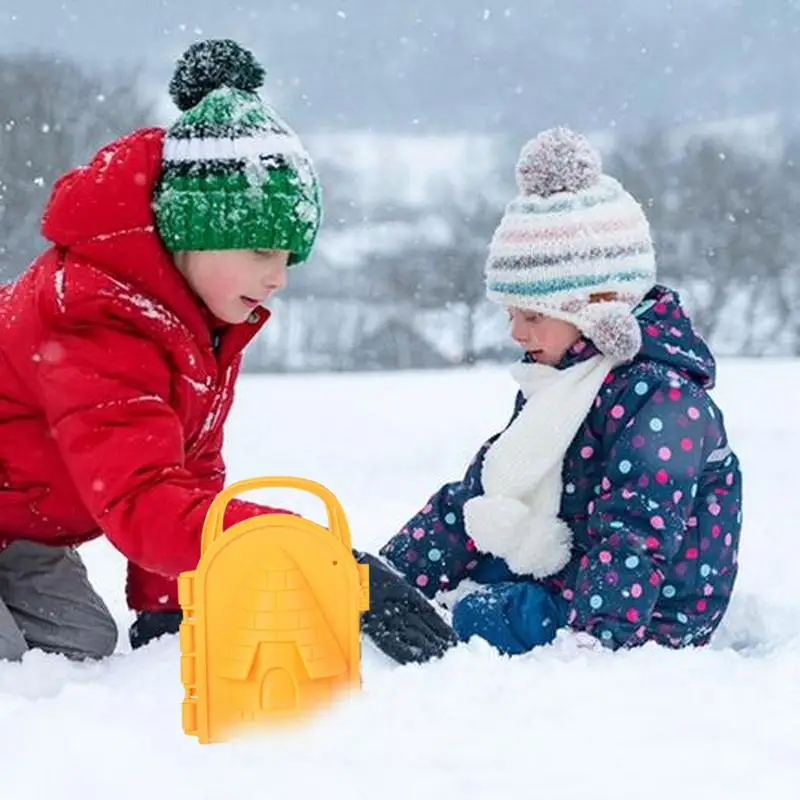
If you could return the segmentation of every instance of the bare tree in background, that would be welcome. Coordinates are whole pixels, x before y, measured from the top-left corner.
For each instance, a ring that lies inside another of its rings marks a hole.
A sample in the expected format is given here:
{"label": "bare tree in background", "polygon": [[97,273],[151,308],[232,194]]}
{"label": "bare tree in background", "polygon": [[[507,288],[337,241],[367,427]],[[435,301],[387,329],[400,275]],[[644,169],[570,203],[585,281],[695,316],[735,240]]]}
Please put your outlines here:
{"label": "bare tree in background", "polygon": [[479,193],[463,198],[454,191],[447,190],[431,200],[431,207],[420,209],[393,209],[394,221],[400,221],[421,233],[393,253],[384,254],[368,265],[369,277],[364,280],[371,296],[392,304],[412,324],[417,313],[439,310],[454,312],[460,316],[459,349],[461,354],[457,363],[472,364],[477,360],[476,327],[476,313],[486,302],[484,267],[491,235],[503,211]]}
{"label": "bare tree in background", "polygon": [[502,214],[502,209],[493,205],[482,195],[478,194],[468,203],[450,197],[441,204],[443,217],[451,232],[449,241],[430,250],[427,256],[428,267],[433,270],[433,283],[427,302],[431,307],[458,308],[462,321],[460,334],[461,364],[474,365],[478,359],[476,336],[476,318],[478,310],[487,303],[484,266],[488,254],[489,242]]}
{"label": "bare tree in background", "polygon": [[153,124],[156,108],[140,96],[133,75],[113,72],[92,76],[73,63],[51,56],[26,54],[0,57],[0,282],[10,280],[23,271],[45,245],[40,234],[41,215],[53,183],[62,173],[86,161],[95,150],[118,135],[148,124]]}
{"label": "bare tree in background", "polygon": [[788,142],[782,159],[773,172],[773,193],[770,197],[769,217],[776,234],[778,256],[773,263],[774,272],[772,276],[777,309],[778,330],[794,355],[800,355],[800,137],[796,135]]}
{"label": "bare tree in background", "polygon": [[[640,138],[621,142],[605,159],[605,170],[619,179],[645,207],[657,250],[659,280],[679,290],[698,329],[719,354],[753,356],[800,351],[800,137],[789,141],[780,153],[764,153],[735,141],[698,135],[690,140],[668,129],[653,129]],[[347,245],[338,249],[339,266],[322,263],[298,275],[291,293],[301,301],[292,319],[293,327],[304,331],[309,366],[360,369],[358,342],[366,337],[376,363],[382,359],[384,366],[436,364],[429,348],[452,351],[447,363],[471,364],[480,358],[500,357],[504,334],[498,328],[496,345],[490,344],[484,329],[480,347],[476,347],[476,325],[486,307],[483,269],[489,240],[503,212],[502,198],[511,196],[511,187],[476,186],[468,191],[445,185],[422,206],[388,200],[378,207],[363,208],[351,199],[358,189],[351,176],[329,186],[332,203],[331,226],[360,251],[348,265]],[[378,347],[376,329],[384,332]]]}
{"label": "bare tree in background", "polygon": [[610,169],[644,206],[650,220],[657,253],[659,279],[679,289],[687,301],[699,331],[710,340],[730,342],[729,348],[742,355],[755,355],[769,352],[771,342],[781,333],[795,300],[792,296],[787,272],[797,261],[790,240],[796,243],[795,229],[798,212],[798,171],[791,168],[790,146],[781,156],[771,159],[750,149],[733,146],[725,140],[702,135],[677,144],[668,130],[660,130],[618,148],[609,161]]}

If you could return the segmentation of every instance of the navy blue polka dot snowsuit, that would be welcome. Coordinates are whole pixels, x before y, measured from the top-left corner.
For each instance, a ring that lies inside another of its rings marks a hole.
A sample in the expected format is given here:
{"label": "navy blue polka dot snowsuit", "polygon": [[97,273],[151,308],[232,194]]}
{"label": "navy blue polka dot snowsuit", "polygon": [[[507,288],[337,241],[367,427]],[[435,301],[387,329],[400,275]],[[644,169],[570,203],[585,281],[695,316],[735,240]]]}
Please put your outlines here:
{"label": "navy blue polka dot snowsuit", "polygon": [[[381,555],[430,598],[456,588],[466,577],[481,585],[479,594],[461,601],[454,609],[454,620],[463,639],[477,632],[505,653],[520,653],[552,640],[559,626],[587,632],[612,649],[654,641],[670,647],[707,644],[726,610],[736,579],[741,520],[742,486],[739,462],[728,441],[723,415],[707,392],[715,383],[716,362],[703,340],[695,332],[675,293],[659,285],[646,298],[639,313],[644,345],[637,359],[612,371],[566,454],[563,467],[563,489],[560,514],[574,533],[572,560],[559,574],[543,580],[513,573],[502,559],[479,551],[465,532],[462,507],[469,498],[482,493],[481,468],[484,454],[499,433],[484,442],[461,480],[444,484],[381,550]],[[592,344],[582,340],[564,357],[562,369],[597,353]],[[525,402],[518,393],[510,425]]]}

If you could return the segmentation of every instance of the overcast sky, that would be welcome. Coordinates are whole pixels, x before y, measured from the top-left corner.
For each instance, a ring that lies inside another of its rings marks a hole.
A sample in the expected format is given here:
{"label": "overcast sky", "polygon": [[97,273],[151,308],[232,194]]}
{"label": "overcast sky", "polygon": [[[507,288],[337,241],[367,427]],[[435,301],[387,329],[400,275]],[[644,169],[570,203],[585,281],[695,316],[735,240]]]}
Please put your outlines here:
{"label": "overcast sky", "polygon": [[34,48],[76,57],[90,65],[138,64],[149,86],[164,91],[175,59],[186,45],[198,38],[232,36],[253,49],[268,71],[266,91],[299,127],[318,129],[352,127],[402,131],[531,130],[560,122],[591,129],[615,127],[622,132],[657,120],[671,124],[702,122],[728,116],[775,111],[797,120],[800,90],[800,0],[527,0],[520,2],[481,0],[250,0],[223,7],[223,0],[0,0],[0,52]]}

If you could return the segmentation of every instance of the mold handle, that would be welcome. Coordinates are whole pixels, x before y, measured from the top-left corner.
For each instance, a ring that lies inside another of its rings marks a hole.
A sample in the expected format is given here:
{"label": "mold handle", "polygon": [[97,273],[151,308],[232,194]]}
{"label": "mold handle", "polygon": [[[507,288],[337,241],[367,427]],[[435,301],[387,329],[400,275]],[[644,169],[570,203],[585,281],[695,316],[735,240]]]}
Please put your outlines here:
{"label": "mold handle", "polygon": [[229,502],[238,494],[259,489],[274,488],[286,488],[306,491],[314,495],[324,503],[328,518],[328,527],[331,533],[339,539],[349,552],[352,547],[349,527],[341,505],[333,493],[324,486],[312,480],[287,476],[277,476],[247,479],[237,482],[222,490],[213,501],[207,514],[201,541],[201,556],[223,531],[224,512]]}

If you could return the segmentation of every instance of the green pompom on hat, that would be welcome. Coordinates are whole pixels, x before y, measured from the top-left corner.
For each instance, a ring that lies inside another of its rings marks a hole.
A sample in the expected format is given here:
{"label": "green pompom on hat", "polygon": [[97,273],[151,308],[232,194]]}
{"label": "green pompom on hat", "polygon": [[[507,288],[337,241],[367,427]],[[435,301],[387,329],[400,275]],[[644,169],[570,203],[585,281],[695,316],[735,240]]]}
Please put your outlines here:
{"label": "green pompom on hat", "polygon": [[168,90],[182,114],[167,130],[164,142],[162,175],[152,200],[157,229],[166,248],[172,252],[196,250],[254,249],[290,251],[289,265],[305,262],[312,251],[322,219],[321,186],[311,158],[292,128],[256,93],[264,78],[264,70],[251,53],[230,39],[204,41],[191,45],[179,60]]}

